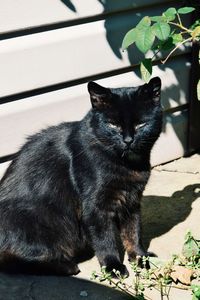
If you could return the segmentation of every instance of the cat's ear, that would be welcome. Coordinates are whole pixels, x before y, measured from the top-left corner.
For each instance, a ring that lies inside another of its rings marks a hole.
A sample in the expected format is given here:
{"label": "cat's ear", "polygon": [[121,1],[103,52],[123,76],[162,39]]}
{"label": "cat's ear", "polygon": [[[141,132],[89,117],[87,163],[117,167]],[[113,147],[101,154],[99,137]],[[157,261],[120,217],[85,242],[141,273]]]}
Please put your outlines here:
{"label": "cat's ear", "polygon": [[151,79],[147,85],[148,86],[148,90],[150,94],[152,99],[154,102],[158,102],[160,101],[161,87],[161,79],[159,77],[155,77]]}
{"label": "cat's ear", "polygon": [[111,107],[111,93],[110,89],[103,87],[98,84],[94,82],[89,82],[88,85],[88,91],[90,95],[92,107],[101,110],[106,109],[110,107]]}

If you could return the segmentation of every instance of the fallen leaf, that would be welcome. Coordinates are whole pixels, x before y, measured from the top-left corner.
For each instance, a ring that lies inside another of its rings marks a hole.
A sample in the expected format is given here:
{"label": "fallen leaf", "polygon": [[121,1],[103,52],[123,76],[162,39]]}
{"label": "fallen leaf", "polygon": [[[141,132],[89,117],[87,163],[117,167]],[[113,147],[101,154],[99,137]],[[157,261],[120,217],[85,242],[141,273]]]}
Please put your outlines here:
{"label": "fallen leaf", "polygon": [[170,276],[173,280],[175,282],[179,281],[180,282],[183,284],[188,285],[190,285],[191,281],[191,278],[194,272],[192,271],[194,270],[191,270],[185,267],[181,266],[174,266],[172,271],[170,275]]}
{"label": "fallen leaf", "polygon": [[155,279],[164,277],[165,273],[163,268],[159,268],[155,270],[154,271],[152,275],[152,279],[153,277]]}

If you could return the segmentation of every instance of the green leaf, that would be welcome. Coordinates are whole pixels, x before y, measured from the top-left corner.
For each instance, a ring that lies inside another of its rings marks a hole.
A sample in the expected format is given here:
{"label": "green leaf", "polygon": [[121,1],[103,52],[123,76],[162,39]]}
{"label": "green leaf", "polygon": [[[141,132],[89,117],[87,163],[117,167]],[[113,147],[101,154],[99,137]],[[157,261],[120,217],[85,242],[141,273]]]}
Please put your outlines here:
{"label": "green leaf", "polygon": [[182,253],[186,258],[190,258],[190,257],[198,255],[200,250],[197,242],[191,234],[192,233],[188,232],[185,237],[185,241],[183,246]]}
{"label": "green leaf", "polygon": [[152,16],[154,17],[150,17],[151,21],[158,22],[166,22],[167,20],[168,19],[164,16]]}
{"label": "green leaf", "polygon": [[200,285],[191,285],[192,290],[193,294],[196,298],[197,300],[200,299]]}
{"label": "green leaf", "polygon": [[173,38],[171,37],[172,36],[168,37],[168,39],[164,41],[160,42],[161,43],[160,45],[160,49],[163,50],[168,51],[174,48]]}
{"label": "green leaf", "polygon": [[145,59],[141,62],[140,66],[140,70],[142,79],[147,83],[148,83],[152,74],[152,60],[150,59]]}
{"label": "green leaf", "polygon": [[137,24],[136,28],[141,30],[146,28],[150,26],[151,25],[151,21],[150,17],[146,16],[145,17],[144,16],[138,24]]}
{"label": "green leaf", "polygon": [[134,27],[133,29],[132,29],[126,33],[126,34],[123,40],[122,45],[122,50],[125,50],[127,48],[136,41],[136,31]]}
{"label": "green leaf", "polygon": [[184,7],[179,9],[178,8],[178,13],[181,14],[186,14],[190,13],[196,9],[193,7]]}
{"label": "green leaf", "polygon": [[174,7],[170,7],[172,8],[168,8],[164,13],[164,15],[168,16],[172,15],[176,15],[177,11]]}
{"label": "green leaf", "polygon": [[193,30],[192,34],[191,34],[193,39],[194,39],[199,36],[200,36],[200,26],[198,26]]}
{"label": "green leaf", "polygon": [[168,21],[171,21],[175,19],[176,17],[177,12],[175,8],[173,7],[169,8],[163,13],[163,17],[164,15],[166,17]]}
{"label": "green leaf", "polygon": [[155,37],[155,36],[152,31],[150,25],[151,25],[151,21],[150,17],[146,16],[145,16],[138,24],[135,29],[136,29],[136,45],[137,47],[141,52],[145,53],[150,49],[153,44]]}
{"label": "green leaf", "polygon": [[165,40],[169,37],[170,33],[170,26],[166,23],[160,22],[162,23],[155,23],[152,27],[152,29],[157,38],[161,40],[161,41]]}
{"label": "green leaf", "polygon": [[173,34],[172,36],[173,44],[177,44],[183,41],[183,38],[181,34]]}
{"label": "green leaf", "polygon": [[200,25],[200,19],[199,19],[195,21],[190,27],[191,30],[193,30],[198,26]]}
{"label": "green leaf", "polygon": [[137,27],[136,40],[136,45],[139,50],[144,53],[145,53],[149,50],[150,50],[153,44],[155,37],[154,33],[152,31],[151,27],[144,27],[140,29],[138,28]]}

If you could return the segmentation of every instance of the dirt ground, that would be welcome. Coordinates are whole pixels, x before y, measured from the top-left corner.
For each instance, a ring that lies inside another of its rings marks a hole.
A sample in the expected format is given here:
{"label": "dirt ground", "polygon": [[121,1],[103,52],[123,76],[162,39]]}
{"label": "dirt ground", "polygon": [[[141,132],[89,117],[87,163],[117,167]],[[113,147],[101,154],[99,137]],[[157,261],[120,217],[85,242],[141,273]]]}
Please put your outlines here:
{"label": "dirt ground", "polygon": [[[143,231],[144,243],[148,250],[154,253],[160,258],[168,258],[173,254],[179,253],[181,250],[185,234],[187,230],[191,230],[194,236],[200,240],[200,155],[196,154],[189,158],[182,158],[178,160],[153,169],[152,175],[144,194],[142,206]],[[94,270],[99,271],[99,266],[97,261],[95,257],[91,260],[80,264],[81,273],[78,276],[69,278],[62,277],[32,276],[9,276],[4,274],[0,274],[0,300],[73,300],[77,299],[98,300],[123,300],[128,299],[124,294],[109,287],[90,280],[92,271]],[[170,293],[170,300],[188,300],[192,299],[191,292],[174,289]],[[150,291],[147,296],[154,300],[160,299],[160,294]],[[131,275],[128,280],[131,282]],[[125,262],[128,267],[127,259]]]}

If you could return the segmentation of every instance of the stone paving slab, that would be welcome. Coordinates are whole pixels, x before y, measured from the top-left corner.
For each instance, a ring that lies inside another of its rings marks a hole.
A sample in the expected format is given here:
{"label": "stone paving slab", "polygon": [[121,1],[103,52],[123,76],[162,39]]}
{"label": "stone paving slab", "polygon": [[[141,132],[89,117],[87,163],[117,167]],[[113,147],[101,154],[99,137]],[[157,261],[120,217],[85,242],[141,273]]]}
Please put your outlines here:
{"label": "stone paving slab", "polygon": [[174,172],[185,173],[200,174],[200,156],[199,154],[195,154],[189,158],[182,158],[171,162],[157,167],[154,169],[161,171],[169,171]]}
{"label": "stone paving slab", "polygon": [[[200,239],[200,174],[199,170],[200,164],[200,155],[195,155],[190,158],[183,158],[174,162],[156,168],[152,171],[152,175],[144,194],[142,205],[144,243],[148,249],[156,254],[161,258],[168,258],[173,254],[181,251],[185,233],[190,229],[196,238]],[[120,292],[103,285],[90,280],[92,271],[100,269],[96,257],[91,260],[83,263],[79,265],[81,272],[78,276],[69,278],[48,276],[11,276],[0,273],[0,300],[73,300],[77,299],[98,300],[127,300],[126,296]],[[191,300],[191,292],[174,289],[170,293],[170,300]],[[160,300],[160,295],[150,290],[147,295],[153,300]],[[131,283],[133,277],[129,276],[128,282]],[[126,257],[125,263],[131,271]]]}

